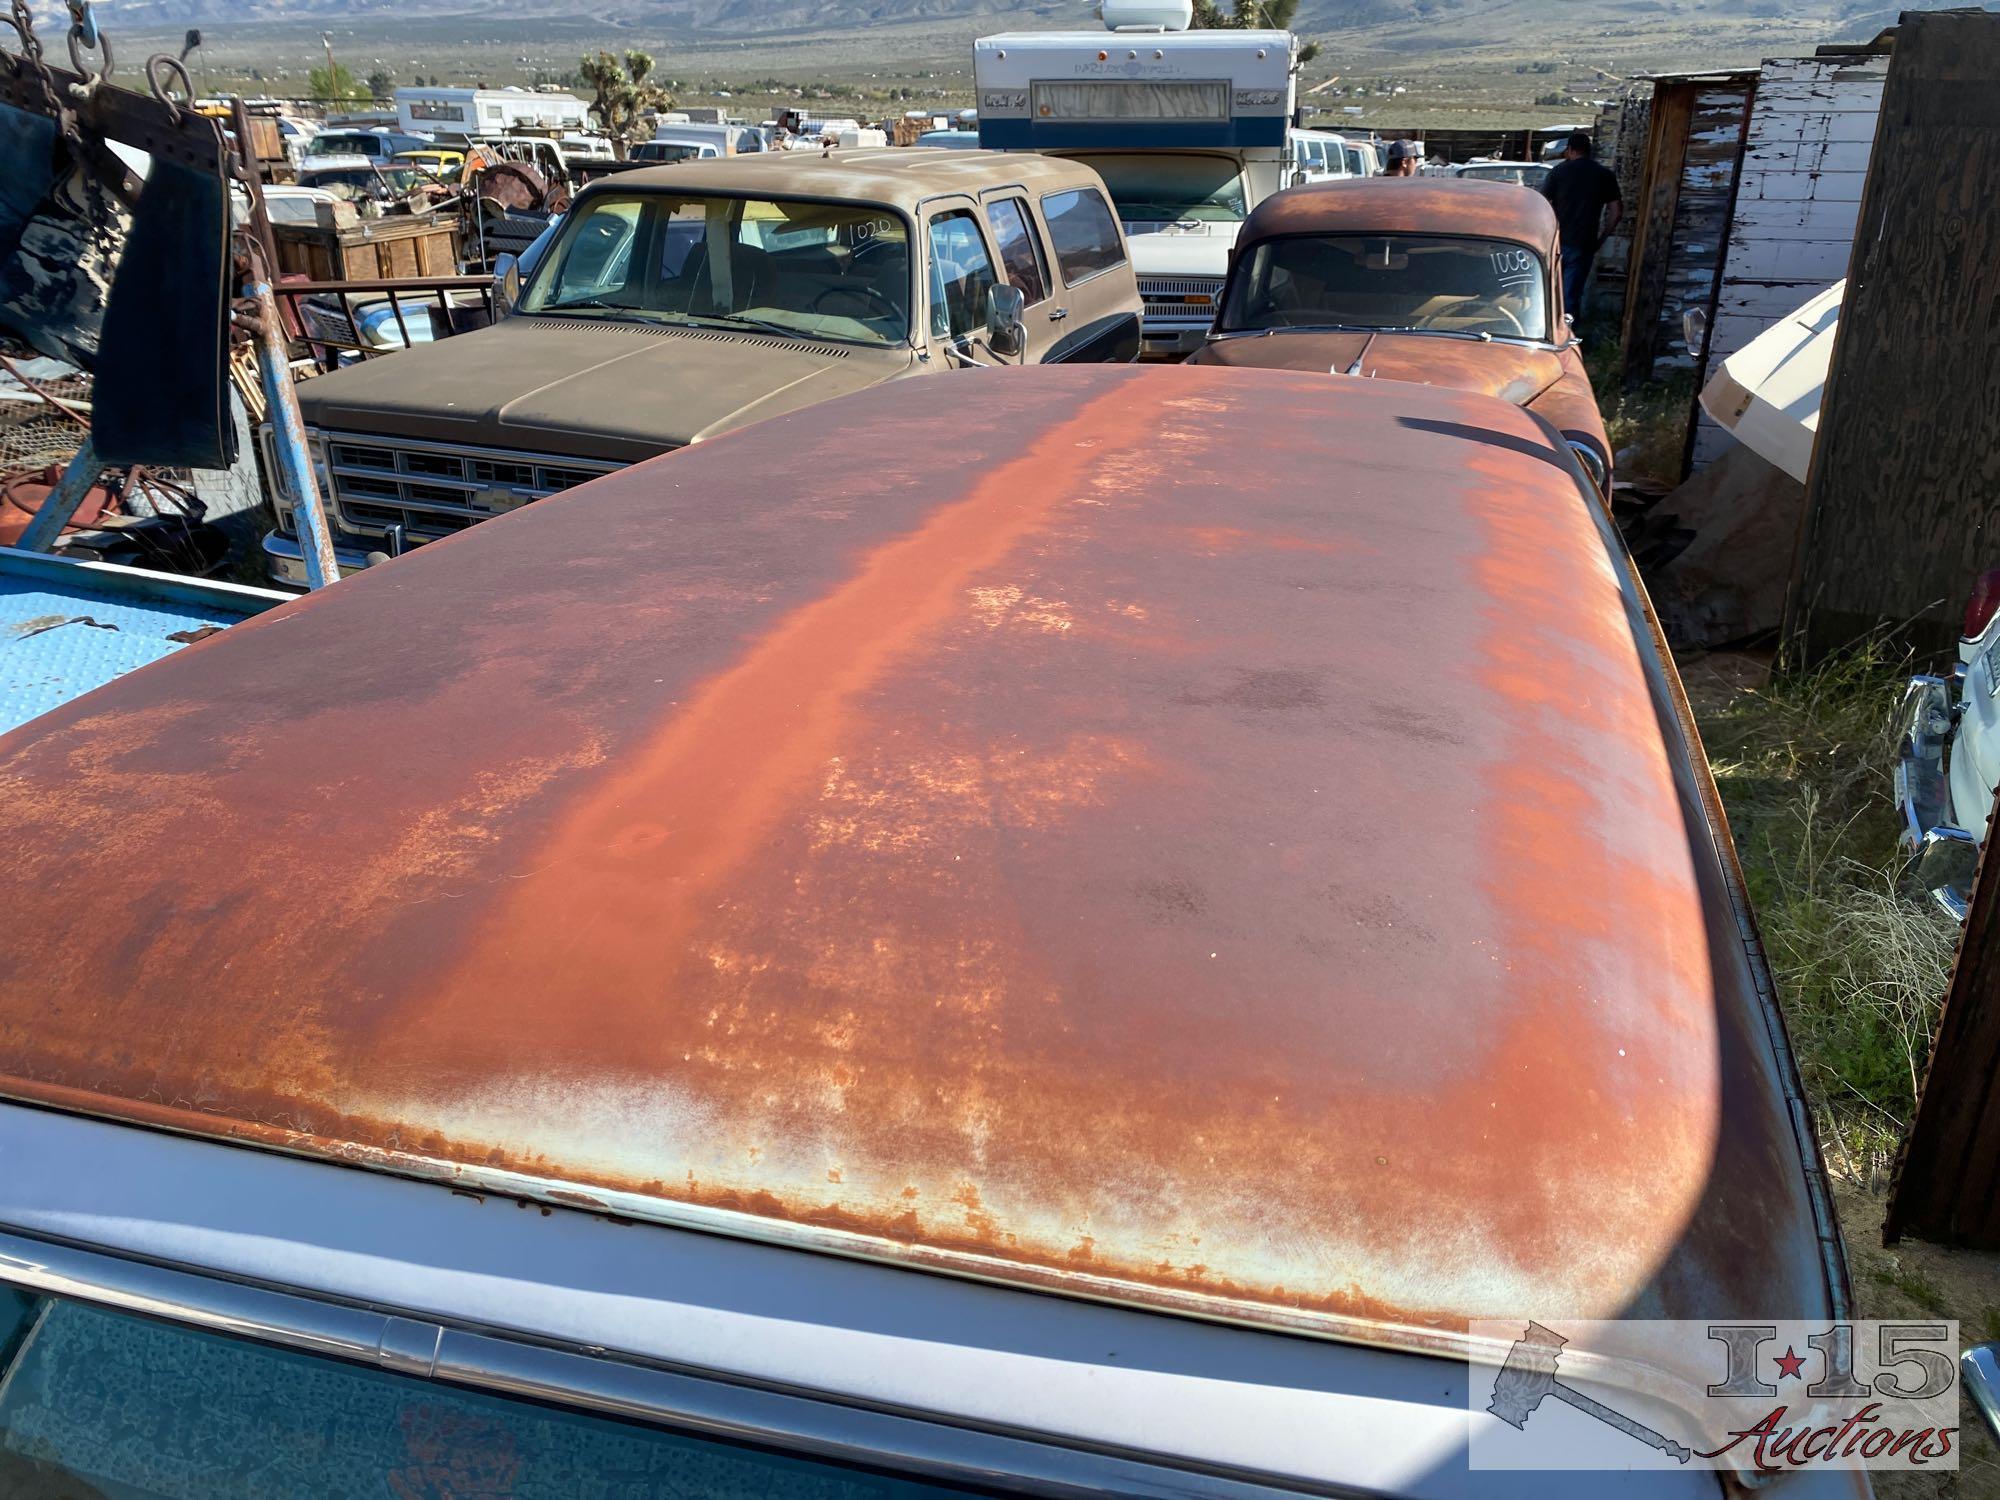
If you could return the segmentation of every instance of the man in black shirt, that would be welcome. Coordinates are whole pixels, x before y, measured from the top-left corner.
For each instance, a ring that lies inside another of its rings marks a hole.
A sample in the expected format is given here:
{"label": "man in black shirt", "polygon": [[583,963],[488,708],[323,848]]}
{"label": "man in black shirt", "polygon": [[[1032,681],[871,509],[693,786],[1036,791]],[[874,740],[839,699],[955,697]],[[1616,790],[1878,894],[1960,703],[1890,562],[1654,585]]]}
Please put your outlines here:
{"label": "man in black shirt", "polygon": [[1553,206],[1560,229],[1563,293],[1566,311],[1580,321],[1588,276],[1602,237],[1613,232],[1623,216],[1622,194],[1615,174],[1594,160],[1592,137],[1580,130],[1569,137],[1563,160],[1550,171],[1540,190]]}

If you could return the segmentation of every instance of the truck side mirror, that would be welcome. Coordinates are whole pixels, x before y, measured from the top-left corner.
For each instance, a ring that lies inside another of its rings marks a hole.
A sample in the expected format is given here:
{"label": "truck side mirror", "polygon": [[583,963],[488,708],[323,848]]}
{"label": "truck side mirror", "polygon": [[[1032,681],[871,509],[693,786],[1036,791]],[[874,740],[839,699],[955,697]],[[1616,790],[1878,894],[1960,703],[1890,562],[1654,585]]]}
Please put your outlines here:
{"label": "truck side mirror", "polygon": [[521,288],[521,280],[518,259],[511,253],[502,253],[494,260],[492,296],[496,319],[510,315],[518,304]]}
{"label": "truck side mirror", "polygon": [[996,284],[989,292],[986,326],[986,343],[995,354],[1005,358],[1016,358],[1022,354],[1026,342],[1023,321],[1025,295],[1019,288],[1005,284]]}

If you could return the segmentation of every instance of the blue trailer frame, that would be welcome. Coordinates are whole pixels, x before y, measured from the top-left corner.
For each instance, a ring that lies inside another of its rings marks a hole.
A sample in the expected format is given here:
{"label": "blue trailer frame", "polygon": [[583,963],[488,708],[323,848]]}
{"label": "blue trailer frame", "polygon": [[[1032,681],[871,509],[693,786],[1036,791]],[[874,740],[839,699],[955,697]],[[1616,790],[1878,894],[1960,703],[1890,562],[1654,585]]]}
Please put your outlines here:
{"label": "blue trailer frame", "polygon": [[124,674],[169,655],[213,632],[296,599],[296,595],[221,581],[175,575],[0,546],[0,733],[5,733]]}

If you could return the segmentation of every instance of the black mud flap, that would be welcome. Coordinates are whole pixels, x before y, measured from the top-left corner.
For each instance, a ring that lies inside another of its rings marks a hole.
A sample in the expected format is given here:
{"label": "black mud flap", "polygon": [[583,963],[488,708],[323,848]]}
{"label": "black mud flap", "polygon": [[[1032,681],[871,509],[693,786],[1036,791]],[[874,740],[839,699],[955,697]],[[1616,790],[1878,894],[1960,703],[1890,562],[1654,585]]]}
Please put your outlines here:
{"label": "black mud flap", "polygon": [[[66,139],[56,121],[29,108],[0,102],[0,328],[41,353],[94,374],[92,426],[97,454],[104,465],[227,469],[236,457],[236,435],[228,404],[228,352],[230,200],[214,124],[167,104],[105,86],[77,134]],[[141,188],[92,123],[97,113],[151,129],[113,131],[137,150],[158,145]],[[56,89],[67,92],[70,76],[52,69]]]}
{"label": "black mud flap", "polygon": [[235,459],[235,432],[228,405],[229,199],[223,176],[155,158],[134,213],[103,326],[93,397],[93,425],[99,457],[109,466],[134,465],[227,469]]}

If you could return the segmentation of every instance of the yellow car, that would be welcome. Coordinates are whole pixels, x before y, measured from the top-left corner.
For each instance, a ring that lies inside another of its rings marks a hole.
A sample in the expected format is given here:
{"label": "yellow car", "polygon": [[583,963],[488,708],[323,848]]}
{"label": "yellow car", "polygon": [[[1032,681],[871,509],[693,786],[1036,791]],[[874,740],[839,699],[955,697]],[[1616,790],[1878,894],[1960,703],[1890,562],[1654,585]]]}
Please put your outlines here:
{"label": "yellow car", "polygon": [[439,148],[425,148],[396,153],[394,160],[411,165],[441,180],[456,180],[465,164],[465,152],[458,150]]}

